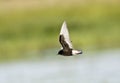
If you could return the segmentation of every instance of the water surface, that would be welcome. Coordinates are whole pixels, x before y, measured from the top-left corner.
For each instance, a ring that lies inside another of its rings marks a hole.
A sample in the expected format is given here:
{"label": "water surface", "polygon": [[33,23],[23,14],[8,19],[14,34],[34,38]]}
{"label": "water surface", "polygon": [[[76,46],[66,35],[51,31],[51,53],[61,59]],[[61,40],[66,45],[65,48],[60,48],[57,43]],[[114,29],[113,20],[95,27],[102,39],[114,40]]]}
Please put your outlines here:
{"label": "water surface", "polygon": [[46,56],[49,56],[43,59],[44,60],[39,59],[41,60],[18,61],[6,63],[1,63],[0,66],[0,83],[120,83],[120,51],[118,50],[113,50],[115,51],[108,50],[110,51],[104,51],[100,52],[92,53],[92,55],[84,55],[69,57],[60,56],[52,54],[53,56],[50,57],[49,52]]}

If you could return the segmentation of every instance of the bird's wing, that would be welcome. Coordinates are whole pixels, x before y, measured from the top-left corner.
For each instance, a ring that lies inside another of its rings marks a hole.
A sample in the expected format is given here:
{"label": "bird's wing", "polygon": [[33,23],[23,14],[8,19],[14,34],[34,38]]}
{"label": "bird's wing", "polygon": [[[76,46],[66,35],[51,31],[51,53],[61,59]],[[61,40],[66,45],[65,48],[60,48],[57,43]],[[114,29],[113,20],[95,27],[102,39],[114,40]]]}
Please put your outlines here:
{"label": "bird's wing", "polygon": [[72,50],[72,47],[73,49],[72,44],[69,37],[69,32],[68,31],[66,22],[64,21],[61,28],[60,35],[63,35],[64,39],[64,41],[69,45],[69,49],[70,47]]}
{"label": "bird's wing", "polygon": [[70,48],[66,41],[65,40],[64,36],[62,35],[59,36],[59,41],[62,46],[62,49],[67,50],[71,49]]}

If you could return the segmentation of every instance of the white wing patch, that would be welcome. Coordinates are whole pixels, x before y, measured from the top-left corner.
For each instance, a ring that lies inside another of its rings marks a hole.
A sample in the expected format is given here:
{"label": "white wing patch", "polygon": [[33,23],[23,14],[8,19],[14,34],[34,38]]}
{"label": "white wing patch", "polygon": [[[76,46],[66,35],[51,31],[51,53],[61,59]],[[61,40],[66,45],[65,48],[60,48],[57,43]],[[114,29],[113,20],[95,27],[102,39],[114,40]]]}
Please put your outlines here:
{"label": "white wing patch", "polygon": [[65,39],[65,40],[68,44],[71,49],[73,48],[72,45],[72,44],[69,37],[69,32],[68,31],[66,22],[64,21],[61,28],[60,35],[63,35]]}

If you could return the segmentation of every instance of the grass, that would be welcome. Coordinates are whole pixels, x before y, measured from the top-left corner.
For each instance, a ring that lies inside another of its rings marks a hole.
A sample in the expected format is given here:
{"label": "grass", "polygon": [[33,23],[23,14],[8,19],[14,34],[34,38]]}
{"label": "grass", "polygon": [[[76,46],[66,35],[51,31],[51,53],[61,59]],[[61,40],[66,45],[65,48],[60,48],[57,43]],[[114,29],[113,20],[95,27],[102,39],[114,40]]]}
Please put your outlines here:
{"label": "grass", "polygon": [[[39,1],[34,2],[34,4],[38,4],[32,6],[30,2],[25,6],[25,2],[22,7],[22,2],[18,4],[20,5],[15,5],[15,3],[17,3],[17,0],[10,0],[12,1],[8,2],[1,1],[2,7],[0,10],[0,58],[18,58],[25,57],[24,54],[25,53],[36,50],[36,51],[40,51],[46,49],[55,48],[59,48],[59,44],[58,39],[60,29],[63,21],[66,20],[69,28],[70,34],[72,41],[75,46],[75,47],[79,48],[79,46],[84,49],[91,47],[94,49],[109,48],[113,48],[120,47],[120,36],[119,38],[120,32],[120,12],[119,8],[120,8],[119,4],[115,3],[106,4],[92,3],[93,2],[89,3],[78,5],[80,4],[73,5],[71,1],[69,5],[68,2],[65,6],[65,3],[60,6],[58,1],[52,5],[49,5],[53,3],[46,2],[46,5],[44,1],[44,5],[41,6]],[[6,4],[9,3],[9,4],[6,8],[5,4]],[[73,2],[76,3],[78,2]]]}

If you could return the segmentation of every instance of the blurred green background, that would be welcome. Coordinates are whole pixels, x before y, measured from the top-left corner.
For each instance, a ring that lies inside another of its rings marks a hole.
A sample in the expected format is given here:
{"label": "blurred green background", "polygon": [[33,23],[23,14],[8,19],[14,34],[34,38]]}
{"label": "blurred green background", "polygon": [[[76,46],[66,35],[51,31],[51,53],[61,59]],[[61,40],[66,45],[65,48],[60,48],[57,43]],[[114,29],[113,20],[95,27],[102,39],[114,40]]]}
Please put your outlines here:
{"label": "blurred green background", "polygon": [[[34,51],[39,53],[40,52],[49,49],[59,49],[60,47],[59,40],[58,42],[59,33],[61,26],[64,20],[66,20],[70,34],[71,39],[75,48],[81,49],[84,50],[90,50],[109,49],[119,48],[120,46],[120,9],[119,0],[66,0],[16,0],[0,0],[0,60],[17,59],[27,57],[26,54],[31,52]],[[31,56],[35,56],[34,54]]]}

